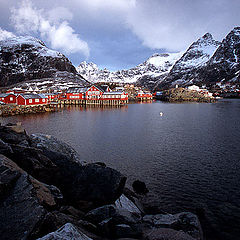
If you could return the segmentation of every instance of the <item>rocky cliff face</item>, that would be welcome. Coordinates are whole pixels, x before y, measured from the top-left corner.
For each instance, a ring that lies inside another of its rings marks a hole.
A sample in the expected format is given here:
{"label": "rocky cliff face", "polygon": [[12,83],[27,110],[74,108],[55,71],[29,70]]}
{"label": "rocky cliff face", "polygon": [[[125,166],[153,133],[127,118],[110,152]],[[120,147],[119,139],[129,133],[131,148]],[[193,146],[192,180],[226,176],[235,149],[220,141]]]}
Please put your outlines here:
{"label": "rocky cliff face", "polygon": [[0,87],[6,86],[27,80],[48,78],[46,79],[53,79],[64,73],[62,79],[64,78],[67,79],[69,74],[70,76],[75,75],[78,80],[83,83],[85,82],[81,76],[77,76],[77,73],[75,68],[69,60],[62,54],[56,51],[51,50],[47,48],[43,42],[35,38],[26,36],[27,37],[16,37],[2,41],[0,41]]}
{"label": "rocky cliff face", "polygon": [[83,62],[77,67],[77,71],[89,81],[94,82],[109,82],[130,83],[134,83],[144,77],[146,78],[150,77],[154,82],[155,77],[159,77],[163,76],[170,71],[171,68],[177,60],[181,55],[181,53],[167,53],[163,54],[155,54],[149,58],[149,59],[133,68],[125,70],[121,70],[114,72],[112,72],[107,69],[99,69],[97,65],[93,63],[89,63]]}

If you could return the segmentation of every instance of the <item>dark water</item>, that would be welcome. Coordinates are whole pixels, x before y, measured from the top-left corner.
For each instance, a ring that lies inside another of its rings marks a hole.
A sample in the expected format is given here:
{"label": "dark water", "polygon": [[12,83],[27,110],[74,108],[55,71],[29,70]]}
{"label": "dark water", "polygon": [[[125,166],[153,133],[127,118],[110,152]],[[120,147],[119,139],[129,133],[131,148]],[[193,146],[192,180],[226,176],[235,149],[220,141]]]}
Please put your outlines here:
{"label": "dark water", "polygon": [[[38,132],[50,134],[62,139],[72,145],[80,154],[83,159],[89,162],[96,161],[102,161],[127,175],[130,182],[135,179],[139,179],[145,181],[151,191],[149,201],[153,204],[159,206],[164,210],[173,213],[178,211],[189,210],[193,211],[197,208],[204,209],[205,213],[201,218],[205,234],[207,239],[231,240],[240,239],[240,100],[222,100],[217,103],[207,104],[203,103],[181,104],[170,104],[158,102],[150,104],[131,104],[126,107],[113,109],[69,107],[61,112],[21,116],[1,119],[5,122],[14,122],[21,121],[29,133]],[[160,112],[165,113],[161,118]]]}

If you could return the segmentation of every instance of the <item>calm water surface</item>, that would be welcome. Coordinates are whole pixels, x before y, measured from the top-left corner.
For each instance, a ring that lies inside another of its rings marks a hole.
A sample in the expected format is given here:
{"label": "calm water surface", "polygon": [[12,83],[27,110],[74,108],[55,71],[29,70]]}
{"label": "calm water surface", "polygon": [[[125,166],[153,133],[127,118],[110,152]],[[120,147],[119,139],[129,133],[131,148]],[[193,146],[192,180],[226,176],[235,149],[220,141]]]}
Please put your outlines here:
{"label": "calm water surface", "polygon": [[[172,213],[185,210],[193,211],[197,208],[204,209],[205,213],[201,218],[207,239],[231,240],[240,239],[240,100],[222,100],[217,103],[205,104],[206,103],[176,104],[157,102],[150,104],[131,104],[126,107],[118,108],[93,108],[69,107],[59,112],[33,115],[18,116],[1,119],[2,122],[16,122],[20,120],[29,133],[39,132],[53,135],[65,141],[74,147],[79,153],[82,159],[89,162],[102,161],[127,175],[130,183],[136,179],[144,180],[150,190],[148,201],[164,210]],[[161,118],[160,112],[165,113]]]}

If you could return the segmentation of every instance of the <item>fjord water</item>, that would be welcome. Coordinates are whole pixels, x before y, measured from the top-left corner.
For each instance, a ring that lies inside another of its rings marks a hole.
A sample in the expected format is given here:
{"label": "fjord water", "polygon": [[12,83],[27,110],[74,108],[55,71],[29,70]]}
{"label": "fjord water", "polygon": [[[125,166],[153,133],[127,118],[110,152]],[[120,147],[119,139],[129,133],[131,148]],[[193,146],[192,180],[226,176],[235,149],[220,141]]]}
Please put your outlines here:
{"label": "fjord water", "polygon": [[[1,122],[16,122],[21,121],[28,133],[38,132],[53,135],[73,146],[79,153],[82,159],[88,162],[101,161],[127,175],[129,183],[138,178],[146,183],[150,191],[148,201],[166,211],[172,213],[180,211],[202,209],[201,219],[206,237],[206,239],[222,239],[226,240],[239,239],[240,233],[240,112],[240,100],[222,100],[217,103],[190,103],[176,104],[157,102],[149,104],[133,104],[120,108],[94,108],[68,107],[58,112],[2,118]],[[162,111],[164,116],[159,116]]]}

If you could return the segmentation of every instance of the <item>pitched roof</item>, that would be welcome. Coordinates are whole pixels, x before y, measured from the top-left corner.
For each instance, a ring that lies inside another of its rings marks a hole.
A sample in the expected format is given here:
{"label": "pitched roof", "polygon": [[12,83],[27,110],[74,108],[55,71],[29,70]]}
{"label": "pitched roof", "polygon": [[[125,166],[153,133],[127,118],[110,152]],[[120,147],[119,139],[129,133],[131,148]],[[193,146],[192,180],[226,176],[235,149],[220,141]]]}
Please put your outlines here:
{"label": "pitched roof", "polygon": [[69,89],[65,92],[70,93],[83,93],[87,91],[87,88],[85,87],[69,87],[71,88],[67,88]]}
{"label": "pitched roof", "polygon": [[48,98],[43,94],[20,94],[20,96],[21,96],[25,99],[40,99],[45,98],[43,99]]}
{"label": "pitched roof", "polygon": [[16,95],[13,93],[0,93],[0,97],[3,98],[7,97],[9,95]]}

